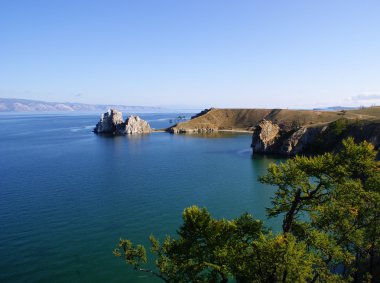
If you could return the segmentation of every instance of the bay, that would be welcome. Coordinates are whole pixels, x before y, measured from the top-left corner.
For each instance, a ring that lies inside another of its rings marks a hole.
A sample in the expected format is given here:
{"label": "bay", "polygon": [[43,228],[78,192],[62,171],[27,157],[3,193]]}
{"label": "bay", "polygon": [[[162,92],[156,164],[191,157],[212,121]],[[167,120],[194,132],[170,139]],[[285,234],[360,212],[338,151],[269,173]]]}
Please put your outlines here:
{"label": "bay", "polygon": [[[0,271],[0,282],[161,282],[147,275],[137,273],[113,256],[112,252],[120,237],[128,238],[138,243],[146,244],[150,233],[162,238],[167,234],[174,234],[181,221],[181,214],[184,208],[193,205],[205,207],[216,217],[234,218],[247,211],[259,219],[266,220],[265,208],[269,206],[274,188],[259,184],[257,177],[264,174],[269,163],[279,161],[266,157],[252,157],[250,148],[251,134],[174,135],[160,132],[146,135],[115,137],[98,136],[91,132],[99,118],[99,114],[0,114]],[[171,119],[184,114],[140,114],[155,128],[169,127]],[[279,226],[278,220],[265,221],[275,229]]]}

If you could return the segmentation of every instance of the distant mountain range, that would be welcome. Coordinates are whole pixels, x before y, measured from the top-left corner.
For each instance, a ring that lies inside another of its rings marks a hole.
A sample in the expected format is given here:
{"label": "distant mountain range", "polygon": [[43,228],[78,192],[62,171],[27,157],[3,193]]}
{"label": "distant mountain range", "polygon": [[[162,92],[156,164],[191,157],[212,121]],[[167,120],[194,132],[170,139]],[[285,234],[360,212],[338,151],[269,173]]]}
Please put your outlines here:
{"label": "distant mountain range", "polygon": [[350,110],[355,110],[359,108],[360,107],[351,107],[337,106],[333,106],[331,107],[319,108],[315,108],[312,110],[327,111],[333,111]]}
{"label": "distant mountain range", "polygon": [[[162,112],[188,112],[195,113],[200,109],[188,109],[183,106],[165,108],[161,107],[139,106],[114,105],[110,104],[86,104],[82,103],[60,102],[50,102],[34,100],[5,98],[0,98],[0,112],[74,112],[99,112],[106,111],[111,108],[126,112],[142,113],[143,112],[153,112],[157,113]],[[316,108],[312,110],[331,111],[350,110],[359,109],[356,107],[352,107],[332,106],[334,107]]]}
{"label": "distant mountain range", "polygon": [[63,103],[57,102],[50,102],[22,99],[0,98],[0,112],[68,112],[72,111],[83,112],[98,112],[105,111],[111,108],[126,112],[165,112],[165,109],[158,107],[134,106],[116,105],[100,105],[77,103],[71,103],[67,102]]}

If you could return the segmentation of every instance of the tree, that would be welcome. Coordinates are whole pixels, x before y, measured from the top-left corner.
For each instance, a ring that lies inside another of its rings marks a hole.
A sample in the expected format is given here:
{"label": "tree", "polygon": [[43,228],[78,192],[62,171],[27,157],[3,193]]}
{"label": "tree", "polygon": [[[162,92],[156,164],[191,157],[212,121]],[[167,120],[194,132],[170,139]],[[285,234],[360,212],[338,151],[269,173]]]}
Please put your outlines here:
{"label": "tree", "polygon": [[307,252],[305,244],[296,241],[295,237],[290,236],[285,239],[282,235],[273,235],[264,229],[261,221],[255,219],[247,213],[231,221],[223,219],[218,220],[213,218],[206,209],[193,206],[184,210],[183,217],[184,224],[178,229],[178,239],[167,237],[161,244],[155,237],[150,236],[151,250],[156,256],[155,264],[158,270],[145,269],[142,264],[147,263],[147,257],[145,249],[140,245],[135,246],[128,240],[121,239],[118,247],[114,251],[115,255],[122,258],[136,270],[148,272],[162,279],[166,282],[228,282],[229,278],[234,277],[237,282],[276,282],[285,269],[291,274],[285,282],[304,282],[312,277],[312,265],[316,263],[313,255]]}
{"label": "tree", "polygon": [[380,200],[380,178],[379,163],[375,159],[376,153],[372,145],[366,142],[357,145],[351,137],[343,142],[343,148],[336,154],[327,153],[320,156],[310,157],[297,157],[282,164],[269,166],[267,174],[260,179],[264,183],[279,187],[272,202],[273,206],[268,210],[269,216],[276,217],[284,213],[283,232],[285,236],[289,233],[306,242],[309,250],[320,255],[322,260],[320,265],[315,266],[313,283],[328,270],[336,270],[341,266],[346,267],[342,277],[347,281],[351,280],[351,275],[355,281],[359,281],[364,271],[359,268],[369,259],[369,274],[373,275],[374,260],[379,249],[378,241],[376,242],[380,235],[378,230],[379,218],[379,209],[378,204]]}
{"label": "tree", "polygon": [[[157,271],[148,270],[141,267],[142,263],[147,263],[147,258],[145,250],[142,246],[133,246],[129,240],[120,240],[119,247],[113,252],[117,256],[122,257],[137,270],[149,272],[161,278],[166,282],[227,282],[230,275],[235,274],[237,278],[246,276],[240,272],[245,270],[243,265],[248,261],[249,251],[248,247],[253,240],[258,239],[262,232],[262,222],[254,219],[248,214],[244,214],[240,217],[234,220],[230,221],[224,219],[218,220],[214,219],[205,208],[200,208],[193,206],[184,210],[183,217],[183,224],[178,231],[178,239],[167,237],[162,244],[153,236],[150,237],[151,245],[151,250],[157,257],[156,261]],[[238,259],[237,263],[232,261]]]}
{"label": "tree", "polygon": [[153,274],[167,282],[227,282],[232,277],[238,282],[363,282],[372,278],[379,254],[380,176],[379,164],[375,159],[376,153],[372,145],[366,142],[356,145],[353,139],[348,139],[343,142],[341,151],[335,154],[329,153],[312,157],[296,157],[278,165],[270,165],[266,175],[260,178],[261,182],[278,187],[267,214],[271,217],[283,217],[282,232],[275,234],[263,227],[263,223],[246,213],[234,220],[214,219],[206,209],[193,206],[184,210],[182,226],[178,230],[176,238],[167,237],[162,243],[151,235],[151,252],[155,255],[155,270],[144,268],[147,258],[145,247],[139,245],[135,246],[128,240],[121,239],[113,254],[122,258],[135,269]]}

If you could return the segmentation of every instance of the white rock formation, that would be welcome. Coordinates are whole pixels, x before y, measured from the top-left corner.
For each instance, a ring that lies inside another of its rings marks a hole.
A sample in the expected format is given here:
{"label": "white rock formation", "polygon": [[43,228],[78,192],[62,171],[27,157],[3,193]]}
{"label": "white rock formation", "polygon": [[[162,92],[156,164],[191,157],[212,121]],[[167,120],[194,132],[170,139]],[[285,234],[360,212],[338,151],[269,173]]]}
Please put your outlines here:
{"label": "white rock formation", "polygon": [[144,120],[143,120],[138,116],[131,115],[126,119],[125,123],[117,127],[117,134],[137,134],[148,133],[152,132],[152,130],[149,124]]}
{"label": "white rock formation", "polygon": [[106,113],[102,114],[100,121],[97,124],[94,130],[95,134],[96,133],[115,134],[117,130],[117,126],[123,124],[123,118],[122,113],[118,111],[113,109],[109,109]]}
{"label": "white rock formation", "polygon": [[124,135],[127,134],[135,134],[150,133],[152,130],[149,124],[144,120],[137,116],[132,115],[127,118],[125,122],[123,121],[123,117],[122,113],[113,109],[109,109],[106,113],[102,114],[100,121],[97,124],[94,130],[95,133],[104,134]]}

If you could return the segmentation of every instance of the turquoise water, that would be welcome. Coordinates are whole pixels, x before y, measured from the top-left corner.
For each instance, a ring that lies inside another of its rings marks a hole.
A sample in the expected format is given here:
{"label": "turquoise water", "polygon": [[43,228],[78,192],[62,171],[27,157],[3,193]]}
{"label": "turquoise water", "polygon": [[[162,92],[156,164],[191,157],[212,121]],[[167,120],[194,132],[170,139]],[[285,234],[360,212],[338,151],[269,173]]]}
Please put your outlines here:
{"label": "turquoise water", "polygon": [[[111,138],[93,135],[92,130],[100,115],[9,115],[1,114],[0,122],[0,282],[160,282],[149,276],[132,271],[120,260],[113,256],[112,251],[121,236],[146,244],[148,236],[152,233],[162,238],[166,234],[173,234],[180,223],[182,210],[191,205],[206,206],[214,216],[230,218],[235,217],[246,211],[261,219],[265,219],[265,207],[269,206],[273,189],[257,182],[257,177],[265,172],[267,165],[275,160],[263,157],[252,158],[250,148],[251,135],[239,134],[194,136],[163,133],[153,133],[149,135]],[[168,127],[170,118],[175,118],[179,114],[142,114],[155,128]],[[272,220],[270,224],[274,226],[279,224]]]}

